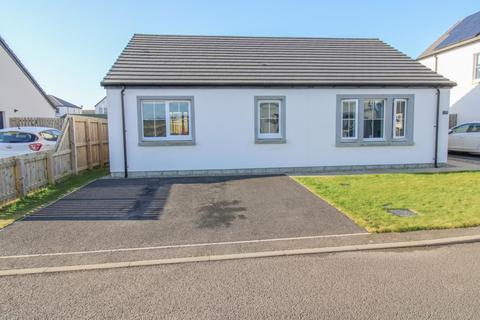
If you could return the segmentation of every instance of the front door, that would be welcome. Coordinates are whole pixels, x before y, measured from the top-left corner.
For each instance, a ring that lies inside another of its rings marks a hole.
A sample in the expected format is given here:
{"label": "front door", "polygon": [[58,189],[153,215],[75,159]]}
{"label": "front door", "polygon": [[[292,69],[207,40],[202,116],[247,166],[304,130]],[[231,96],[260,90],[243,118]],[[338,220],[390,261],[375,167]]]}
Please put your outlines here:
{"label": "front door", "polygon": [[0,111],[0,129],[2,129],[5,127],[4,120],[5,122],[4,116],[4,112],[2,111]]}

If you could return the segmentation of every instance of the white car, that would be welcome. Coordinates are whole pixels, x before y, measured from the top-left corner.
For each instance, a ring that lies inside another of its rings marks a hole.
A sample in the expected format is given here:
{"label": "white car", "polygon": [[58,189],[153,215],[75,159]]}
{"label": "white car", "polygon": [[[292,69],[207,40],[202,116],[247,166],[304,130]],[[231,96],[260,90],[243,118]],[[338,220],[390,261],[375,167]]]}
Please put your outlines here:
{"label": "white car", "polygon": [[480,121],[473,122],[465,123],[452,128],[449,132],[448,145],[448,151],[466,152],[471,153],[480,154]]}
{"label": "white car", "polygon": [[0,157],[5,157],[41,151],[54,149],[57,141],[62,132],[54,128],[40,127],[17,127],[13,128],[0,129]]}

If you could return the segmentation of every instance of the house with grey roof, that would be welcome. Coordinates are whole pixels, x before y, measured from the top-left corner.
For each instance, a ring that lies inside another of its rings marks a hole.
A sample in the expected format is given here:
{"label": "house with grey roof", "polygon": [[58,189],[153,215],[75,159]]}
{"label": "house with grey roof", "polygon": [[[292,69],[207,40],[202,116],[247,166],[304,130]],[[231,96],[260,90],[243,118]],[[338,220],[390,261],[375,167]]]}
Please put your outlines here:
{"label": "house with grey roof", "polygon": [[44,91],[25,66],[15,54],[2,37],[0,37],[0,129],[9,126],[9,119],[12,117],[54,117],[56,111],[55,107],[48,98]]}
{"label": "house with grey roof", "polygon": [[96,103],[94,107],[95,109],[95,114],[99,114],[106,115],[108,114],[108,107],[106,101],[106,97],[103,97],[100,101]]}
{"label": "house with grey roof", "polygon": [[82,107],[74,104],[63,99],[57,97],[53,95],[48,95],[48,97],[52,103],[53,103],[57,110],[56,114],[57,118],[65,115],[82,114]]}
{"label": "house with grey roof", "polygon": [[455,83],[433,71],[378,39],[263,37],[146,35],[135,34],[101,82],[107,91],[110,168],[113,176],[143,176],[282,173],[287,172],[318,172],[335,169],[411,167],[444,165],[447,160],[447,144],[449,93]]}
{"label": "house with grey roof", "polygon": [[451,119],[450,124],[451,127],[457,124],[475,121],[480,121],[480,18],[480,11],[459,21],[443,34],[418,57],[418,61],[438,73],[456,82],[458,85],[451,89],[450,106]]}

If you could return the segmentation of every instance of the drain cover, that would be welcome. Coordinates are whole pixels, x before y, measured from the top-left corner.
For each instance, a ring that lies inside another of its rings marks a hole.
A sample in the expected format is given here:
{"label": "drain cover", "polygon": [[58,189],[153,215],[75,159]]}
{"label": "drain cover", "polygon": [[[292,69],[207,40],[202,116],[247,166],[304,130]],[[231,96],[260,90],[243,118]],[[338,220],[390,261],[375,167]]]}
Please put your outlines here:
{"label": "drain cover", "polygon": [[388,209],[388,212],[394,215],[402,217],[415,216],[416,214],[416,213],[408,209]]}

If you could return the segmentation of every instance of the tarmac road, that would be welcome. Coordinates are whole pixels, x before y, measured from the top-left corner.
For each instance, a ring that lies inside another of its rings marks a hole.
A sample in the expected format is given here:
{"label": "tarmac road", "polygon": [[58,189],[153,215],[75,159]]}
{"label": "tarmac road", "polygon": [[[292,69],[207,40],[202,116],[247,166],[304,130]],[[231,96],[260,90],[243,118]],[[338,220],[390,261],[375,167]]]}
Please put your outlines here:
{"label": "tarmac road", "polygon": [[254,259],[95,271],[8,277],[0,278],[0,319],[230,319],[480,319],[480,243],[460,245],[408,250],[378,251]]}

